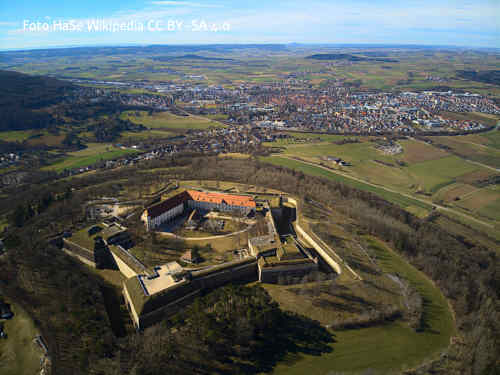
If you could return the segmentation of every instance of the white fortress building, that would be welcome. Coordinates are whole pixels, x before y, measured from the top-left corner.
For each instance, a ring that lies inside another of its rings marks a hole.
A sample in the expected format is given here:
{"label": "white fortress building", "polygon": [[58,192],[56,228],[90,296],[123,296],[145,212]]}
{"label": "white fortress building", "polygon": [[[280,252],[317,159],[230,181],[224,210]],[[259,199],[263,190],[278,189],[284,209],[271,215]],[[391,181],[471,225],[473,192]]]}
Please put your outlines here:
{"label": "white fortress building", "polygon": [[180,215],[184,212],[186,208],[209,210],[216,210],[228,212],[238,212],[242,214],[247,214],[256,210],[256,204],[254,199],[250,196],[236,195],[212,192],[203,192],[192,190],[186,190],[166,200],[147,208],[142,214],[141,219],[144,223],[148,231],[153,230],[165,222],[167,222]]}

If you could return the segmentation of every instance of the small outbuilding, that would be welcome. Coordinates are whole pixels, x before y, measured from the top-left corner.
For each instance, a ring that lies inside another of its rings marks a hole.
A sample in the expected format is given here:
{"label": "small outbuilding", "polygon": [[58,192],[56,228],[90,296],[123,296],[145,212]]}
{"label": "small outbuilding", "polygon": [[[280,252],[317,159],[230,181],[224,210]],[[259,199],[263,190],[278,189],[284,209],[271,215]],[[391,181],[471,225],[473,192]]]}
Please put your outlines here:
{"label": "small outbuilding", "polygon": [[181,256],[181,261],[192,264],[199,263],[201,259],[197,252],[198,251],[188,250]]}

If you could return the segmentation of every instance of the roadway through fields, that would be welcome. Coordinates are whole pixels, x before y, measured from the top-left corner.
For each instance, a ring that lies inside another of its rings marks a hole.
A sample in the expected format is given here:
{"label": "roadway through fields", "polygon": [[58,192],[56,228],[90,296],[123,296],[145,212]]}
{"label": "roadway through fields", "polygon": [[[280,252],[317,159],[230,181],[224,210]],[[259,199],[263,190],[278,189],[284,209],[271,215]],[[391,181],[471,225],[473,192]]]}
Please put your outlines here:
{"label": "roadway through fields", "polygon": [[457,215],[461,216],[492,229],[495,227],[491,224],[480,220],[473,217],[450,208],[439,205],[409,194],[404,193],[379,185],[374,184],[353,176],[351,176],[342,172],[325,167],[322,166],[315,163],[309,162],[299,159],[282,155],[270,155],[272,156],[291,160],[325,170],[334,174],[337,174],[348,179],[354,180],[361,183],[384,190],[391,193],[400,195],[435,207],[439,210],[448,212]]}

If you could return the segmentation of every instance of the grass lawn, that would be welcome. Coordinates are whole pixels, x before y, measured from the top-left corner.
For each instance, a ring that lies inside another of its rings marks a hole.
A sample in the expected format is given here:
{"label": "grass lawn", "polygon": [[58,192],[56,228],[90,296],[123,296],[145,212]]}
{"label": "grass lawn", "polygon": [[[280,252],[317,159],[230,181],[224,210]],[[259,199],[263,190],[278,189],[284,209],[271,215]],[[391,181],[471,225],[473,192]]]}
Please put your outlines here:
{"label": "grass lawn", "polygon": [[17,141],[21,142],[27,139],[33,134],[33,130],[21,130],[19,131],[6,131],[0,132],[0,140],[11,142],[13,142]]}
{"label": "grass lawn", "polygon": [[238,249],[243,247],[247,244],[248,236],[247,231],[239,234],[235,235],[220,237],[215,239],[209,240],[205,240],[191,239],[185,242],[188,247],[192,247],[196,245],[202,247],[209,245],[211,245],[212,249],[217,252],[225,252],[231,250]]}
{"label": "grass lawn", "polygon": [[8,336],[8,339],[0,339],[0,374],[5,375],[34,375],[39,372],[41,351],[33,340],[39,333],[30,317],[19,305],[12,304],[11,308],[15,315],[11,320],[5,321],[4,329]]}
{"label": "grass lawn", "polygon": [[93,143],[89,143],[86,149],[68,153],[67,156],[51,165],[43,168],[45,170],[54,170],[58,172],[62,171],[65,169],[84,167],[95,163],[102,160],[110,160],[127,154],[139,152],[131,149],[125,149],[117,148],[109,144]]}
{"label": "grass lawn", "polygon": [[369,245],[375,252],[379,263],[385,272],[396,273],[405,278],[420,292],[424,300],[424,318],[427,328],[422,332],[418,333],[401,322],[394,322],[374,327],[333,332],[336,343],[331,344],[332,352],[319,356],[290,354],[285,360],[276,367],[272,374],[278,375],[311,374],[326,375],[333,371],[341,371],[354,372],[370,369],[374,370],[376,374],[398,373],[401,369],[416,366],[446,348],[455,330],[453,319],[446,300],[437,287],[419,271],[410,265],[400,256],[375,239],[368,238]]}
{"label": "grass lawn", "polygon": [[431,205],[404,196],[400,194],[387,191],[341,175],[318,167],[306,164],[296,160],[292,160],[275,156],[270,157],[264,157],[260,160],[276,165],[278,165],[301,171],[306,174],[314,176],[322,177],[354,187],[358,189],[371,192],[380,196],[387,200],[404,208],[410,206],[414,206],[426,209],[430,209]]}
{"label": "grass lawn", "polygon": [[180,129],[184,130],[195,129],[206,129],[210,127],[221,127],[223,125],[216,121],[201,117],[187,116],[178,116],[168,112],[156,112],[151,115],[144,111],[127,111],[121,114],[121,118],[128,119],[134,123],[141,124],[151,129],[157,129],[161,128],[170,129]]}

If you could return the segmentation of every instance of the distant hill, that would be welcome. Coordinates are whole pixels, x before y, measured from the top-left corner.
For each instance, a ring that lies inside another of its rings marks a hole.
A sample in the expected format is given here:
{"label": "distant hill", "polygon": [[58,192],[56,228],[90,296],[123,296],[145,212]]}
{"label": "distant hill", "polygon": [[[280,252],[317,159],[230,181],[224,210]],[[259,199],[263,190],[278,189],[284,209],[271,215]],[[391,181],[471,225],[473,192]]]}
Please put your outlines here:
{"label": "distant hill", "polygon": [[48,77],[40,76],[33,76],[11,71],[0,70],[0,84],[1,88],[0,93],[0,131],[13,130],[35,129],[44,128],[52,124],[54,120],[51,114],[43,109],[60,101],[76,87],[73,84]]}
{"label": "distant hill", "polygon": [[229,58],[207,57],[194,54],[185,54],[187,55],[177,56],[166,56],[154,57],[155,60],[160,61],[181,60],[185,59],[186,60],[190,60],[211,61],[233,61],[233,59]]}
{"label": "distant hill", "polygon": [[31,59],[38,58],[40,59],[66,57],[105,56],[121,56],[125,55],[142,56],[146,56],[176,53],[194,53],[207,52],[224,53],[253,50],[268,51],[272,52],[286,50],[288,46],[280,44],[214,44],[210,45],[159,45],[137,46],[77,47],[29,50],[21,51],[0,51],[0,58],[3,62],[15,64],[20,59]]}
{"label": "distant hill", "polygon": [[460,70],[456,72],[459,77],[469,80],[497,85],[500,85],[500,70],[473,71]]}
{"label": "distant hill", "polygon": [[356,62],[366,61],[387,62],[398,62],[398,60],[390,58],[373,58],[341,53],[337,54],[329,53],[323,54],[314,54],[306,57],[306,59],[321,60],[325,61],[334,60],[346,60]]}

